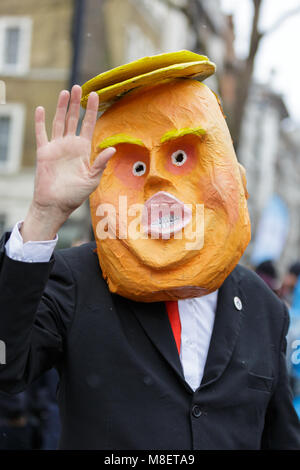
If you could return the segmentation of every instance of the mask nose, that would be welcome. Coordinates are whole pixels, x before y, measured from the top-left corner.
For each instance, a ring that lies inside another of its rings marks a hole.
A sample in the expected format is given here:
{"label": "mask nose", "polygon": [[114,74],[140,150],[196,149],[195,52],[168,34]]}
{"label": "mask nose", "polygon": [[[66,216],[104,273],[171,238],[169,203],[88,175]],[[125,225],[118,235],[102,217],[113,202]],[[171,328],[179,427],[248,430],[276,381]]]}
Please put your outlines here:
{"label": "mask nose", "polygon": [[151,153],[150,158],[150,165],[148,174],[146,179],[144,188],[145,190],[145,194],[148,198],[148,194],[149,192],[149,197],[158,191],[165,190],[169,189],[173,187],[173,185],[169,178],[164,174],[162,170],[161,159],[161,155],[156,155],[153,153]]}

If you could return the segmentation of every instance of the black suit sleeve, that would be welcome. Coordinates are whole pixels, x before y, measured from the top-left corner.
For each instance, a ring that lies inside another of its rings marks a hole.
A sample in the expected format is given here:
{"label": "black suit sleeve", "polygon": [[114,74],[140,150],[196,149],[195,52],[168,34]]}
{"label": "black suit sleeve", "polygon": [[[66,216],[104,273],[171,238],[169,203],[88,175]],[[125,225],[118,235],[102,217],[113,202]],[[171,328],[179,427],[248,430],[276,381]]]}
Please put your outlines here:
{"label": "black suit sleeve", "polygon": [[293,399],[288,376],[286,358],[286,346],[287,348],[286,336],[289,325],[289,313],[284,305],[284,324],[282,333],[279,357],[279,372],[277,385],[269,404],[266,416],[262,444],[262,449],[269,449],[300,450],[300,427],[299,420],[292,402]]}
{"label": "black suit sleeve", "polygon": [[8,234],[0,240],[0,340],[4,342],[6,350],[6,357],[5,364],[0,364],[0,390],[12,393],[16,393],[21,391],[43,372],[54,366],[58,366],[62,358],[66,333],[73,316],[75,301],[75,287],[71,273],[62,255],[56,253],[48,263],[26,263],[10,259],[5,253],[5,243],[9,236]]}

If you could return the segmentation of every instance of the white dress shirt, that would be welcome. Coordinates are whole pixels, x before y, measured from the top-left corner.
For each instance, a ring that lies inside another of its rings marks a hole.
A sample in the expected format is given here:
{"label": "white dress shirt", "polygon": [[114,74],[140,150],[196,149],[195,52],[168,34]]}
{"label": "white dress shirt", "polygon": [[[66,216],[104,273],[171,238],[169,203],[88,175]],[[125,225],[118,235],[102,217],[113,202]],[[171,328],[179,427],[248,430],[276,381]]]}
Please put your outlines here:
{"label": "white dress shirt", "polygon": [[[194,391],[200,386],[202,379],[214,323],[218,292],[218,290],[206,296],[177,301],[181,324],[181,344],[180,359],[182,364],[184,375],[186,381]],[[57,235],[54,240],[44,241],[29,241],[24,244],[19,229],[23,222],[18,222],[13,229],[10,237],[5,246],[7,256],[12,259],[24,262],[48,262],[50,259],[58,239]]]}
{"label": "white dress shirt", "polygon": [[57,234],[54,240],[46,241],[29,241],[24,243],[21,235],[19,230],[22,224],[22,221],[17,223],[14,227],[10,237],[5,246],[7,256],[14,260],[26,262],[47,262],[50,260],[58,239]]}

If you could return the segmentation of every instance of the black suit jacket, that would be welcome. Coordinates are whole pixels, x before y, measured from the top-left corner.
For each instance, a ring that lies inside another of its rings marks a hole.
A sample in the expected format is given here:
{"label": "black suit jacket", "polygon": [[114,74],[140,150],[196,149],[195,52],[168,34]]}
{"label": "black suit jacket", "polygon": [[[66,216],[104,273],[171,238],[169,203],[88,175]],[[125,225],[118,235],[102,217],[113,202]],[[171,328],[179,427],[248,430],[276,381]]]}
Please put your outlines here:
{"label": "black suit jacket", "polygon": [[[137,303],[110,293],[102,276],[93,243],[76,248],[56,252],[49,263],[25,263],[9,259],[5,254],[4,245],[8,235],[1,241],[0,288],[0,339],[5,341],[7,349],[6,365],[0,365],[0,388],[7,392],[19,392],[44,371],[55,366],[60,376],[58,395],[62,426],[60,449],[266,449],[300,449],[300,429],[288,384],[285,355],[288,315],[285,307],[255,274],[239,265],[226,280],[219,291],[215,322],[201,386],[194,392],[186,382],[165,308],[164,303]],[[243,307],[239,311],[234,304],[235,295],[241,299]]]}

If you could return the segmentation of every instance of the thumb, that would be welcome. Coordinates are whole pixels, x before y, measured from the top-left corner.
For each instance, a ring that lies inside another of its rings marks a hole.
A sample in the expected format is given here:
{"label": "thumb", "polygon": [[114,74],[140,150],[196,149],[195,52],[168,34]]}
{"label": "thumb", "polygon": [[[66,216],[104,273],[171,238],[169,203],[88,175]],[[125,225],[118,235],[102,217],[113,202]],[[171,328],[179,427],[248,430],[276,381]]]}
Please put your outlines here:
{"label": "thumb", "polygon": [[114,147],[108,147],[99,153],[99,154],[94,161],[93,165],[91,167],[90,172],[92,177],[94,177],[103,172],[109,159],[115,154],[116,150]]}

